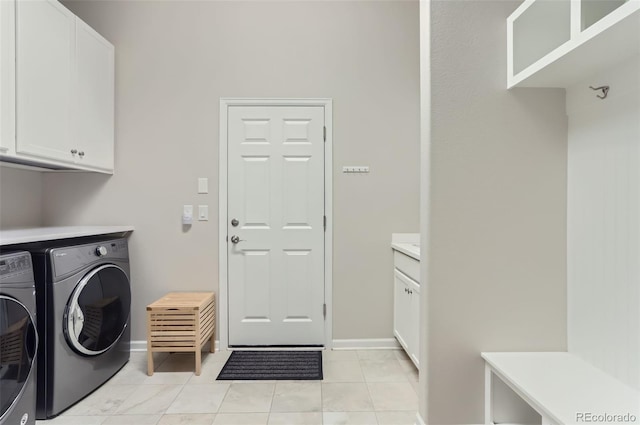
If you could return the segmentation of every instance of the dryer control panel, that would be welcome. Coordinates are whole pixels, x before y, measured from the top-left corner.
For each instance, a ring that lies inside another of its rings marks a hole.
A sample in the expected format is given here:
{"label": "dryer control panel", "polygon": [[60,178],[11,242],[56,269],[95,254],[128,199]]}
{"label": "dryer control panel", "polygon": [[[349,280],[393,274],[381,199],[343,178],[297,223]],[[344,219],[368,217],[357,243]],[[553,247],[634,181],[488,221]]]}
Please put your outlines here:
{"label": "dryer control panel", "polygon": [[90,243],[82,245],[77,245],[72,247],[56,248],[51,250],[51,260],[53,267],[54,275],[57,277],[63,276],[98,262],[101,263],[113,261],[128,261],[128,247],[126,239],[117,239]]}

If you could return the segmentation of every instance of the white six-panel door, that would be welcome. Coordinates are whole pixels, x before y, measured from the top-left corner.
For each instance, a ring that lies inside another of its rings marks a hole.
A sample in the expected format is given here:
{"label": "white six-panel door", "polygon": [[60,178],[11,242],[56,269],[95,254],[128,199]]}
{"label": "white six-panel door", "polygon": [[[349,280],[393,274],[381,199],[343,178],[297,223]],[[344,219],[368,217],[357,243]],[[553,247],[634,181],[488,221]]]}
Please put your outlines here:
{"label": "white six-panel door", "polygon": [[230,106],[228,112],[228,177],[227,198],[229,345],[267,346],[272,345],[324,345],[324,339],[324,193],[324,107],[317,106]]}

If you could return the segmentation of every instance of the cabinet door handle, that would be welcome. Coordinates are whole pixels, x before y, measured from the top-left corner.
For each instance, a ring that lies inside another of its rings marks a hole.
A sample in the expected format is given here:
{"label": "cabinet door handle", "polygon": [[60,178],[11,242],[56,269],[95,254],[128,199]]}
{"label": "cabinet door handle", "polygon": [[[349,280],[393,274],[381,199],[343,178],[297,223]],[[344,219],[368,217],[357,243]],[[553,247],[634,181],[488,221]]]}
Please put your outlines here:
{"label": "cabinet door handle", "polygon": [[78,153],[77,149],[71,149],[71,151],[70,151],[72,155],[76,155],[74,154]]}
{"label": "cabinet door handle", "polygon": [[77,154],[81,157],[83,157],[85,155],[84,151],[81,151]]}

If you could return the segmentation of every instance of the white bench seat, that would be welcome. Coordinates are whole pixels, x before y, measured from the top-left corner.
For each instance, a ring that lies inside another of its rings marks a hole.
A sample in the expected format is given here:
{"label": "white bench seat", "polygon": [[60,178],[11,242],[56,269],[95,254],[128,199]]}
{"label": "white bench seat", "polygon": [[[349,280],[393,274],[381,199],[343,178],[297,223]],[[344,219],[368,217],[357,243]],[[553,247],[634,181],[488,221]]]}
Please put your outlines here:
{"label": "white bench seat", "polygon": [[[484,352],[481,357],[485,360],[485,424],[493,424],[492,406],[491,381],[495,375],[506,384],[541,416],[543,425],[603,423],[640,424],[640,392],[568,352]],[[588,415],[595,415],[611,415],[603,421]]]}

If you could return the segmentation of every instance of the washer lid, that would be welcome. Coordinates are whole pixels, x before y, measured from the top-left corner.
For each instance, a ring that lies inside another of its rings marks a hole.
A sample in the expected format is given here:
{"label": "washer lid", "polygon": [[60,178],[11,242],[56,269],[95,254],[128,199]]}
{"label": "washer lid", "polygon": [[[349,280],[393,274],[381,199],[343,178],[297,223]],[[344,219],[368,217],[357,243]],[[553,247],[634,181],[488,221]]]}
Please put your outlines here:
{"label": "washer lid", "polygon": [[27,308],[19,301],[14,298],[0,294],[0,389],[0,422],[11,410],[24,391],[30,376],[35,370],[35,358],[38,342],[34,320]]}
{"label": "washer lid", "polygon": [[71,296],[66,307],[64,319],[64,331],[68,344],[78,353],[89,356],[98,355],[110,349],[120,339],[126,328],[129,317],[131,297],[129,280],[125,272],[118,266],[111,264],[106,264],[93,269],[78,283]]}

